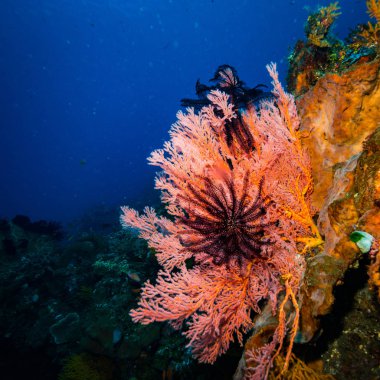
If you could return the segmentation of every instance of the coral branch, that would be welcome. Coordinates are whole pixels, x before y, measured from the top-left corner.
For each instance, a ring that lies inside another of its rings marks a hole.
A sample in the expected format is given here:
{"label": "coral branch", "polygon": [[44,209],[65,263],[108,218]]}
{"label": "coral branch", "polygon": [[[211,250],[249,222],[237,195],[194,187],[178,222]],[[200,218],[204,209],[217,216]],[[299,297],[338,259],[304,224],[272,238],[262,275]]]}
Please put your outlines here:
{"label": "coral branch", "polygon": [[[312,185],[308,156],[301,146],[298,115],[293,97],[285,92],[279,82],[275,63],[267,66],[273,81],[273,95],[257,105],[252,105],[251,98],[260,91],[246,88],[236,75],[236,71],[225,65],[220,67],[215,76],[218,86],[197,88],[207,101],[197,112],[192,108],[177,114],[178,121],[170,129],[170,141],[150,155],[149,163],[164,170],[156,179],[156,187],[161,191],[170,219],[158,216],[150,207],[141,215],[127,207],[122,208],[123,214],[121,219],[124,226],[138,229],[140,234],[157,253],[157,259],[164,269],[159,273],[155,284],[148,282],[144,285],[138,307],[130,313],[133,321],[147,324],[156,321],[168,321],[177,329],[185,325],[184,335],[188,338],[193,354],[201,362],[213,363],[226,350],[235,338],[242,345],[243,335],[254,326],[253,317],[266,302],[278,323],[270,342],[251,351],[247,360],[254,364],[247,373],[248,378],[266,379],[274,359],[282,351],[287,333],[289,338],[285,359],[284,372],[288,365],[299,320],[298,293],[304,270],[304,260],[301,254],[323,242],[313,221],[310,200]],[[197,103],[185,99],[185,103]]]}

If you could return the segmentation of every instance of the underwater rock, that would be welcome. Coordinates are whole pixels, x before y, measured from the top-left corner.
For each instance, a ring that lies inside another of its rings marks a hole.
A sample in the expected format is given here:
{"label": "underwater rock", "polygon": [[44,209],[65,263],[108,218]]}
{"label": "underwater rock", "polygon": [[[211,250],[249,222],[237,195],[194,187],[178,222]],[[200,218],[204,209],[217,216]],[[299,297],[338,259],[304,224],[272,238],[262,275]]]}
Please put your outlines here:
{"label": "underwater rock", "polygon": [[78,313],[69,313],[66,315],[56,323],[50,327],[50,332],[56,344],[62,344],[76,341],[80,335],[80,318]]}
{"label": "underwater rock", "polygon": [[123,337],[123,329],[112,319],[108,313],[98,313],[100,312],[87,315],[86,326],[82,334],[81,345],[86,351],[95,354],[101,354],[110,357],[114,356],[116,351],[116,347],[120,342]]}
{"label": "underwater rock", "polygon": [[33,233],[34,234],[45,235],[49,236],[54,239],[59,240],[63,238],[62,226],[58,222],[41,220],[35,222],[31,222],[30,218],[24,215],[17,215],[12,219],[12,223],[27,232]]}
{"label": "underwater rock", "polygon": [[9,222],[5,219],[0,219],[0,232],[6,233],[10,232],[10,227]]}
{"label": "underwater rock", "polygon": [[356,261],[363,256],[358,246],[350,239],[350,234],[357,229],[371,234],[376,242],[380,241],[380,205],[379,201],[380,187],[380,128],[373,132],[363,144],[363,152],[350,158],[336,170],[333,182],[319,215],[318,226],[325,239],[324,252],[308,259],[308,267],[305,277],[305,283],[303,289],[303,299],[301,315],[300,341],[310,341],[319,327],[319,317],[328,313],[334,302],[333,290],[335,285],[342,281],[346,270],[355,265]]}
{"label": "underwater rock", "polygon": [[367,63],[358,63],[341,75],[335,74],[327,74],[317,82],[315,86],[298,100],[298,107],[301,119],[301,127],[305,135],[303,142],[310,153],[313,176],[315,187],[312,196],[313,205],[319,210],[322,206],[332,183],[335,165],[346,161],[355,154],[359,153],[363,142],[367,136],[377,128],[380,118],[380,59]]}
{"label": "underwater rock", "polygon": [[132,332],[132,329],[126,337],[123,340],[120,347],[120,354],[121,358],[125,358],[131,360],[138,358],[144,350],[148,350],[149,346],[153,344],[157,344],[160,338],[162,328],[157,324],[152,324],[154,325],[140,327],[142,326],[136,327]]}
{"label": "underwater rock", "polygon": [[59,244],[59,240],[63,239],[63,234],[60,223],[40,220],[32,223],[29,217],[21,215],[17,215],[10,221],[4,219],[0,220],[0,256],[4,254],[9,258],[19,259],[20,255],[24,255],[31,251],[40,252],[42,256],[53,250],[53,247]]}
{"label": "underwater rock", "polygon": [[378,338],[380,335],[380,305],[373,301],[373,294],[365,284],[366,279],[364,270],[361,274],[355,273],[356,278],[358,275],[364,278],[360,279],[354,279],[363,287],[358,290],[356,288],[353,295],[348,289],[342,289],[346,296],[344,302],[340,302],[338,306],[345,311],[340,313],[339,318],[333,318],[327,322],[331,325],[329,333],[336,335],[336,339],[328,343],[326,352],[324,352],[322,357],[324,362],[325,370],[334,375],[335,379],[339,380],[352,379],[380,379],[380,373],[379,361],[380,353],[380,343]]}

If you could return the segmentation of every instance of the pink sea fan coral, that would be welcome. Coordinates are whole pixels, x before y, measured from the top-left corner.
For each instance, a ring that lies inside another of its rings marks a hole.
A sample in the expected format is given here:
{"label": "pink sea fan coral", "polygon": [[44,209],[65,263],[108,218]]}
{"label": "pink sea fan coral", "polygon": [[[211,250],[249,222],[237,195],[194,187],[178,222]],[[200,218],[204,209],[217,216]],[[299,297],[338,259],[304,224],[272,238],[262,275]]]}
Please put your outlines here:
{"label": "pink sea fan coral", "polygon": [[[157,260],[163,268],[158,274],[155,285],[148,282],[144,285],[138,307],[130,313],[134,321],[146,324],[156,321],[169,321],[175,329],[185,325],[183,334],[187,337],[194,356],[202,362],[213,363],[219,355],[225,352],[235,337],[242,343],[243,334],[253,327],[252,315],[261,311],[262,300],[267,300],[278,319],[278,325],[272,341],[265,347],[252,351],[248,359],[261,363],[248,373],[249,378],[266,378],[274,357],[281,350],[286,334],[290,329],[290,341],[293,341],[298,321],[297,295],[304,269],[303,251],[320,243],[320,237],[312,219],[310,208],[311,179],[308,159],[300,144],[299,125],[294,99],[282,89],[273,63],[267,67],[273,81],[273,99],[262,102],[258,108],[250,107],[242,114],[227,94],[215,89],[208,94],[210,104],[201,108],[197,114],[193,108],[178,112],[177,121],[170,130],[170,141],[150,155],[149,163],[160,167],[163,171],[156,179],[156,188],[160,190],[170,219],[157,215],[153,209],[147,208],[142,216],[129,207],[123,207],[121,219],[123,226],[137,228],[141,235],[156,252]],[[225,127],[238,117],[253,137],[253,147],[249,150],[237,140],[226,141]],[[296,312],[291,330],[284,308],[288,301]]]}

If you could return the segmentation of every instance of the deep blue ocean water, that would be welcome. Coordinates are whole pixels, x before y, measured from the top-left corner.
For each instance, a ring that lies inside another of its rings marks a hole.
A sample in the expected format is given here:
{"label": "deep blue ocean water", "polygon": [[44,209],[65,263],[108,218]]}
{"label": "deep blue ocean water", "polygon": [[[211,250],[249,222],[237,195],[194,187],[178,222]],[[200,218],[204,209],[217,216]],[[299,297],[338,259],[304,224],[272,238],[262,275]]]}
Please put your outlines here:
{"label": "deep blue ocean water", "polygon": [[[297,40],[304,37],[303,28],[309,11],[331,2],[327,1],[271,0],[244,0],[240,1],[214,0],[153,0],[147,1],[105,0],[0,0],[0,217],[10,218],[17,214],[24,214],[34,219],[52,219],[66,222],[100,205],[110,207],[127,204],[140,206],[151,203],[155,196],[153,180],[156,168],[147,166],[146,158],[153,149],[160,148],[165,141],[183,97],[194,98],[195,81],[199,78],[204,82],[211,78],[219,65],[226,63],[234,66],[247,85],[270,84],[264,65],[272,61],[277,62],[281,80],[285,82],[288,55]],[[341,13],[334,31],[341,38],[347,35],[349,28],[367,21],[365,0],[341,0]]]}

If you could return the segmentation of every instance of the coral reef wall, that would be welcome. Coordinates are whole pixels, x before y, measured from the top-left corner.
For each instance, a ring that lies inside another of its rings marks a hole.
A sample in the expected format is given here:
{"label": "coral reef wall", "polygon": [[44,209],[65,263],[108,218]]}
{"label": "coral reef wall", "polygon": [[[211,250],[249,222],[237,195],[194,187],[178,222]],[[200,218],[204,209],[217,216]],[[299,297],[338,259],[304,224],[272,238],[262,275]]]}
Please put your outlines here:
{"label": "coral reef wall", "polygon": [[[307,268],[303,290],[300,328],[297,339],[301,344],[315,339],[320,327],[321,317],[330,313],[334,307],[337,311],[336,294],[340,294],[340,302],[350,303],[347,297],[355,293],[343,294],[339,290],[339,286],[351,288],[359,286],[348,272],[357,270],[360,260],[369,263],[369,281],[375,293],[369,294],[367,286],[359,292],[355,302],[366,307],[358,307],[357,314],[349,311],[342,323],[342,334],[329,348],[329,358],[324,366],[339,379],[345,379],[348,373],[354,378],[361,379],[376,378],[380,376],[379,368],[374,365],[379,348],[374,342],[378,322],[378,305],[375,299],[376,289],[379,285],[378,244],[380,236],[380,81],[379,73],[380,59],[370,62],[359,62],[342,74],[326,74],[317,84],[297,100],[300,114],[302,129],[305,133],[303,142],[309,151],[315,188],[312,198],[314,207],[319,210],[318,221],[319,230],[325,241],[323,252],[307,259]],[[371,252],[364,252],[349,238],[354,231],[363,231],[373,237]],[[361,365],[354,365],[346,357],[353,357],[353,351],[356,358],[362,358],[362,363],[369,363],[364,370]],[[333,336],[339,334],[338,322],[335,329],[327,328]],[[356,336],[349,346],[344,336]],[[332,321],[336,316],[328,316]]]}
{"label": "coral reef wall", "polygon": [[314,181],[314,191],[312,197],[313,204],[317,209],[321,208],[326,197],[333,180],[334,166],[345,161],[362,150],[362,144],[366,137],[379,126],[380,114],[380,78],[379,74],[380,60],[378,59],[371,62],[357,64],[341,75],[335,74],[327,74],[316,83],[305,95],[298,99],[298,107],[301,119],[301,128],[309,135],[303,141],[308,148],[310,156]]}

